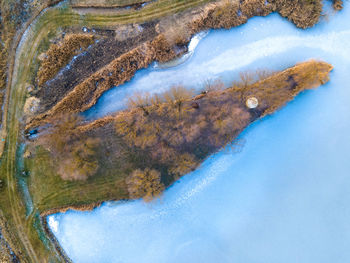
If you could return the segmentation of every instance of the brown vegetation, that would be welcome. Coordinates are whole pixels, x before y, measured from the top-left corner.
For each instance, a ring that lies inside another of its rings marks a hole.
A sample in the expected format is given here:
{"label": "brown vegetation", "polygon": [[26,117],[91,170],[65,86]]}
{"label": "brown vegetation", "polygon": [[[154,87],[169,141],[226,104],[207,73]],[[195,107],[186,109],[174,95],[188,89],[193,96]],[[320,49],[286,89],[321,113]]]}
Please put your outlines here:
{"label": "brown vegetation", "polygon": [[333,6],[334,10],[339,11],[343,9],[343,0],[333,0]]}
{"label": "brown vegetation", "polygon": [[199,27],[201,30],[209,28],[231,28],[246,23],[248,19],[254,16],[265,16],[273,12],[277,12],[291,21],[298,27],[303,28],[307,28],[312,26],[317,23],[321,15],[322,9],[322,0],[297,0],[293,1],[285,0],[271,0],[267,1],[263,0],[254,0],[236,1],[226,0],[219,3],[213,8],[208,10],[206,14],[199,16],[193,23],[191,26],[197,32]]}
{"label": "brown vegetation", "polygon": [[26,0],[22,0],[16,1],[9,0],[7,1],[0,1],[0,39],[1,37],[0,46],[0,88],[4,87],[6,79],[7,59],[7,54],[10,47],[11,42],[14,37],[16,31],[26,19],[28,19],[31,10]]}
{"label": "brown vegetation", "polygon": [[157,197],[162,193],[164,189],[164,185],[161,181],[161,176],[159,172],[153,169],[146,168],[145,170],[138,169],[133,171],[126,179],[126,183],[130,198],[133,199],[143,198],[147,203]]}
{"label": "brown vegetation", "polygon": [[[248,0],[240,2],[227,0],[212,4],[208,4],[205,8],[195,11],[194,15],[190,14],[178,16],[168,21],[170,23],[163,22],[156,26],[159,34],[153,40],[144,42],[123,55],[116,58],[111,62],[74,87],[70,92],[66,93],[64,98],[49,110],[33,119],[27,127],[28,128],[40,125],[45,118],[54,116],[60,114],[83,111],[94,105],[101,94],[112,87],[120,85],[131,78],[137,70],[145,67],[155,60],[162,62],[168,61],[184,52],[191,35],[200,31],[210,28],[229,28],[240,25],[246,22],[248,18],[257,15],[266,15],[274,11],[278,11],[283,16],[287,17],[299,27],[305,28],[311,26],[317,22],[321,14],[322,4],[320,0],[299,0],[295,1],[277,0],[272,0],[267,2],[263,0]],[[176,25],[175,29],[170,24]],[[45,99],[40,100],[44,103]]]}
{"label": "brown vegetation", "polygon": [[[254,79],[247,74],[242,74],[240,83],[234,83],[232,87],[222,90],[213,90],[192,99],[188,99],[188,95],[183,88],[174,88],[161,96],[157,96],[156,103],[152,104],[148,95],[144,100],[138,99],[137,108],[115,115],[116,132],[123,137],[130,147],[137,147],[150,154],[152,160],[168,168],[168,173],[178,177],[192,170],[209,154],[214,152],[228,143],[233,141],[236,136],[252,121],[267,114],[271,114],[290,100],[302,90],[313,88],[328,81],[328,76],[331,66],[325,63],[311,61],[252,83]],[[255,109],[250,110],[244,106],[246,101],[251,95],[259,99],[259,106]]]}
{"label": "brown vegetation", "polygon": [[0,179],[0,191],[4,189],[3,188],[5,187],[5,185],[4,181]]}
{"label": "brown vegetation", "polygon": [[321,15],[322,9],[322,1],[318,0],[295,0],[291,1],[287,0],[275,0],[276,4],[277,11],[284,17],[286,17],[299,27],[304,29],[312,26],[318,22]]}
{"label": "brown vegetation", "polygon": [[48,51],[47,51],[37,74],[38,82],[39,86],[42,86],[45,82],[49,80],[64,66],[71,60],[73,56],[81,52],[94,42],[94,35],[88,34],[69,34],[64,37],[64,39],[57,44],[51,44]]}
{"label": "brown vegetation", "polygon": [[95,153],[99,143],[99,139],[95,138],[92,138],[78,132],[76,128],[79,124],[81,120],[77,115],[63,115],[58,119],[52,120],[53,126],[48,129],[47,133],[40,137],[36,144],[46,147],[50,152],[54,161],[57,165],[58,174],[65,180],[85,180],[90,176],[94,175],[98,168],[98,164]]}
{"label": "brown vegetation", "polygon": [[[270,114],[290,100],[301,91],[319,86],[328,80],[328,73],[332,69],[331,65],[322,62],[310,61],[280,72],[273,74],[267,71],[261,71],[254,75],[250,73],[241,74],[241,80],[234,83],[226,89],[220,81],[210,82],[202,94],[194,96],[187,90],[182,87],[175,87],[166,93],[151,97],[147,93],[145,97],[139,96],[130,101],[130,108],[113,116],[108,116],[88,124],[82,124],[76,116],[63,116],[58,120],[53,120],[56,124],[43,133],[39,139],[39,143],[49,150],[56,163],[56,169],[64,180],[79,180],[84,179],[93,174],[99,166],[97,175],[86,182],[87,187],[92,187],[90,182],[112,180],[118,178],[115,184],[120,194],[125,198],[144,198],[148,201],[157,196],[167,186],[183,175],[193,171],[205,158],[228,144],[239,148],[239,144],[232,143],[247,125],[266,114]],[[246,99],[252,96],[256,97],[260,104],[254,109],[246,108]],[[119,176],[113,177],[114,172]],[[105,193],[106,198],[111,195]]]}
{"label": "brown vegetation", "polygon": [[[305,28],[311,26],[317,22],[321,14],[322,4],[320,0],[300,0],[296,1],[272,0],[267,2],[263,0],[248,0],[240,2],[227,0],[212,4],[208,4],[205,8],[190,15],[176,16],[167,22],[161,22],[156,26],[159,34],[152,41],[147,41],[115,59],[107,65],[97,71],[89,77],[66,93],[62,100],[58,101],[55,95],[49,98],[55,98],[56,104],[49,110],[37,116],[27,125],[27,129],[40,125],[47,118],[53,117],[57,114],[63,114],[83,111],[94,105],[102,93],[114,86],[118,86],[131,79],[137,70],[146,67],[154,60],[165,62],[170,60],[184,52],[191,35],[202,30],[210,28],[229,28],[240,25],[246,22],[248,18],[257,15],[266,15],[274,11],[278,11],[283,16],[287,17],[299,27]],[[42,98],[41,103],[45,104],[46,98]]]}
{"label": "brown vegetation", "polygon": [[0,262],[5,263],[11,263],[13,262],[12,259],[10,252],[10,251],[7,246],[5,242],[1,237],[1,232],[0,234]]}
{"label": "brown vegetation", "polygon": [[[20,0],[16,1],[12,0],[8,0],[6,1],[0,1],[0,108],[2,108],[4,94],[7,81],[8,67],[9,58],[8,57],[12,42],[15,36],[16,32],[20,27],[29,17],[31,12],[30,5],[28,5],[27,0]],[[2,118],[2,113],[0,109],[0,122]]]}
{"label": "brown vegetation", "polygon": [[168,41],[163,34],[159,34],[151,43],[151,44],[154,50],[155,56],[155,60],[159,61],[160,62],[164,62],[168,61],[172,59],[176,56],[176,52],[174,51],[173,47]]}

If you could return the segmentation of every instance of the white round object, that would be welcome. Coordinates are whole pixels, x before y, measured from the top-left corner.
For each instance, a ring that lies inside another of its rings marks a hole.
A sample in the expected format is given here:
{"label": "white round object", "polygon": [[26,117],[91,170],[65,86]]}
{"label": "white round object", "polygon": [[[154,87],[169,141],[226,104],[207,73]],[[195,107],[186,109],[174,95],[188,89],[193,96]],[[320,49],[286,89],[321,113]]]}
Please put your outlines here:
{"label": "white round object", "polygon": [[247,99],[246,102],[246,106],[251,109],[255,108],[257,107],[259,103],[257,98],[255,97],[251,97]]}

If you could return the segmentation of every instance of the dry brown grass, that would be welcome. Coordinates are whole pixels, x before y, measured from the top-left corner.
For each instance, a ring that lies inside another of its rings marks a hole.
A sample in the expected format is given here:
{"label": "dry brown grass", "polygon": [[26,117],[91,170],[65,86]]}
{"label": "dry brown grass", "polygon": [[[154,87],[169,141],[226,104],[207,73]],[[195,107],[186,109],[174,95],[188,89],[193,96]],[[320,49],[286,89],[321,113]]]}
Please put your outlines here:
{"label": "dry brown grass", "polygon": [[6,84],[6,80],[7,76],[6,77],[7,65],[7,54],[6,50],[4,46],[2,46],[0,52],[0,89],[4,88]]}
{"label": "dry brown grass", "polygon": [[48,50],[45,55],[45,57],[42,62],[38,71],[37,76],[39,86],[41,86],[47,81],[54,77],[60,69],[64,66],[76,55],[81,52],[94,42],[94,35],[88,34],[69,34],[64,37],[64,39],[57,44],[51,44]]}
{"label": "dry brown grass", "polygon": [[191,24],[194,31],[197,31],[209,28],[231,28],[246,23],[248,19],[254,16],[265,16],[276,11],[294,23],[297,27],[304,28],[310,27],[317,23],[321,15],[322,9],[322,0],[297,0],[293,1],[285,0],[272,0],[268,1],[262,0],[253,0],[237,1],[227,0],[219,3],[215,8],[211,9],[205,14]]}
{"label": "dry brown grass", "polygon": [[319,21],[322,11],[322,1],[318,0],[296,0],[292,1],[286,0],[276,0],[276,6],[277,10],[283,17],[287,17],[290,20],[297,26],[301,28],[307,28],[312,26]]}
{"label": "dry brown grass", "polygon": [[165,62],[170,60],[176,56],[176,54],[173,48],[173,44],[172,46],[164,35],[161,34],[153,40],[151,44],[154,50],[155,54],[155,60],[159,61],[160,62]]}
{"label": "dry brown grass", "polygon": [[8,251],[7,247],[5,247],[1,242],[1,238],[0,240],[0,262],[5,263],[11,263],[12,261],[10,254],[10,251]]}

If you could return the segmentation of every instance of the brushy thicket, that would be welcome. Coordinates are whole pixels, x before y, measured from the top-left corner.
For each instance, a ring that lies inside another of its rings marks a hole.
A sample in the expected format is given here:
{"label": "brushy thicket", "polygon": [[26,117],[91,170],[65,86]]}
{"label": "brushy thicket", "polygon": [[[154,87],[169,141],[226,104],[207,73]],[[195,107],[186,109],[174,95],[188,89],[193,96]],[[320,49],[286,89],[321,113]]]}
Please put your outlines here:
{"label": "brushy thicket", "polygon": [[76,115],[62,115],[51,122],[55,124],[49,128],[46,134],[40,137],[38,144],[39,144],[47,148],[51,153],[53,162],[59,164],[57,168],[59,175],[65,180],[84,180],[96,173],[98,167],[98,163],[96,159],[96,150],[100,143],[99,139],[88,137],[87,135],[79,133],[76,128],[81,122],[81,118]]}
{"label": "brushy thicket", "polygon": [[227,2],[210,11],[206,19],[197,23],[202,24],[206,27],[215,28],[228,28],[240,25],[246,22],[250,18],[254,16],[265,16],[273,12],[277,12],[291,21],[298,27],[303,28],[307,28],[312,26],[317,23],[321,15],[322,9],[322,0],[267,0],[269,1],[261,0],[249,0],[237,2],[228,0]]}
{"label": "brushy thicket", "polygon": [[28,129],[39,125],[43,122],[47,121],[57,115],[68,114],[86,110],[95,104],[97,100],[102,94],[113,86],[117,86],[122,84],[131,79],[132,77],[138,69],[146,67],[154,60],[155,55],[155,51],[149,43],[145,43],[140,46],[119,57],[106,66],[96,72],[79,84],[51,109],[43,114],[37,116],[25,127]]}
{"label": "brushy thicket", "polygon": [[[254,120],[268,114],[272,113],[289,101],[302,90],[313,88],[328,81],[328,73],[332,68],[329,64],[311,61],[276,74],[270,75],[270,73],[262,72],[256,76],[248,74],[242,74],[239,82],[233,84],[231,88],[219,90],[224,86],[220,83],[212,84],[209,90],[193,98],[184,87],[174,87],[163,95],[151,97],[147,96],[141,97],[136,95],[131,102],[133,109],[117,115],[114,120],[117,134],[122,136],[131,148],[137,148],[147,153],[150,158],[150,163],[156,163],[168,172],[165,173],[176,179],[196,168],[202,160],[215,151],[232,142],[243,129]],[[253,96],[259,100],[259,105],[256,109],[250,110],[245,106],[246,99]]]}
{"label": "brushy thicket", "polygon": [[67,34],[62,41],[57,44],[52,44],[47,51],[38,71],[37,76],[39,86],[41,86],[47,81],[54,77],[62,67],[66,65],[74,56],[81,52],[94,42],[94,35],[90,34]]}
{"label": "brushy thicket", "polygon": [[[148,201],[153,197],[157,197],[163,188],[167,186],[183,175],[193,170],[206,158],[226,145],[233,143],[242,130],[253,121],[277,110],[303,90],[314,88],[328,81],[332,66],[323,62],[309,61],[277,73],[266,71],[260,71],[254,74],[242,73],[239,81],[226,88],[220,81],[209,83],[201,94],[194,96],[192,92],[180,86],[171,88],[168,92],[152,96],[144,95],[136,95],[131,98],[129,109],[118,113],[114,116],[109,116],[88,124],[81,124],[81,120],[74,115],[67,115],[51,120],[54,125],[38,139],[38,143],[50,151],[57,166],[58,173],[64,180],[83,180],[96,174],[97,168],[111,162],[123,163],[126,169],[118,172],[126,175],[125,186],[129,192],[130,199],[143,197]],[[247,109],[246,100],[251,97],[258,98],[259,104],[256,109]],[[111,139],[114,148],[110,149]],[[112,140],[119,140],[115,145]]]}
{"label": "brushy thicket", "polygon": [[165,188],[163,183],[161,181],[161,175],[157,170],[151,169],[146,168],[145,170],[135,169],[131,174],[126,180],[126,183],[130,197],[130,198],[134,199],[143,198],[147,202],[151,201],[156,198],[162,193]]}
{"label": "brushy thicket", "polygon": [[333,8],[338,11],[342,10],[343,8],[343,1],[341,0],[333,0]]}

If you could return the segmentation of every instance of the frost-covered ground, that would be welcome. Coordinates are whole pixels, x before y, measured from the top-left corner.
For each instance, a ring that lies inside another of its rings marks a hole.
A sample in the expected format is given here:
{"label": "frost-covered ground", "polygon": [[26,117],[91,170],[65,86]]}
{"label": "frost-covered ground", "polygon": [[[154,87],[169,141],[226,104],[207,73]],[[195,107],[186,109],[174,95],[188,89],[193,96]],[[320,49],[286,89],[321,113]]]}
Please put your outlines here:
{"label": "frost-covered ground", "polygon": [[199,169],[183,178],[166,192],[162,200],[148,206],[140,201],[107,203],[91,212],[68,212],[47,217],[52,230],[67,253],[75,262],[176,263],[189,262],[282,263],[339,263],[350,262],[350,40],[350,6],[346,5],[346,9],[310,30],[305,31],[299,30],[277,15],[252,19],[244,26],[228,31],[213,31],[200,42],[193,56],[186,62],[178,67],[161,70],[149,69],[140,71],[132,81],[105,96],[97,108],[102,115],[110,109],[110,100],[120,103],[116,97],[137,89],[158,90],[180,81],[193,86],[206,79],[221,76],[228,82],[240,71],[268,66],[275,69],[281,69],[310,58],[322,59],[334,65],[330,83],[315,90],[303,93],[277,113],[250,126],[241,137],[247,142],[240,153],[229,149],[224,150],[205,161]]}

